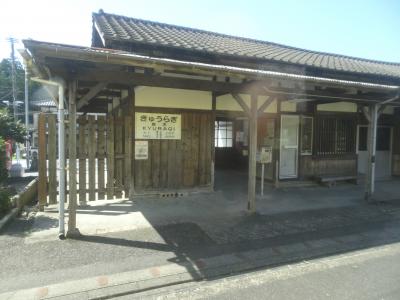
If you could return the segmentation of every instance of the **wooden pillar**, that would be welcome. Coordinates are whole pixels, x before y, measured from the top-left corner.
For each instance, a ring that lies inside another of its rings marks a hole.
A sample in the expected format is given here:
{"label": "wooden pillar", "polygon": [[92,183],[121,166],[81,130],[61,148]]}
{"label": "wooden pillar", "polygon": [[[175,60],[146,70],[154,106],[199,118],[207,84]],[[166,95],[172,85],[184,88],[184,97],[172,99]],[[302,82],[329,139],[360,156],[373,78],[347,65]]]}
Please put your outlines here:
{"label": "wooden pillar", "polygon": [[40,113],[38,123],[38,173],[39,177],[38,186],[38,192],[39,210],[44,212],[44,208],[47,204],[47,155],[46,132],[46,116],[44,113]]}
{"label": "wooden pillar", "polygon": [[249,161],[248,184],[248,204],[247,208],[250,213],[255,213],[256,209],[255,201],[256,189],[256,162],[257,140],[257,95],[251,95],[251,100],[249,120]]}
{"label": "wooden pillar", "polygon": [[48,114],[48,138],[47,142],[48,156],[48,169],[49,181],[48,188],[49,200],[49,204],[53,204],[57,203],[57,159],[59,159],[57,156],[57,133],[56,114]]}
{"label": "wooden pillar", "polygon": [[79,123],[79,206],[86,206],[86,174],[87,170],[86,166],[87,152],[87,133],[86,135],[87,127],[87,121],[86,116],[81,116],[78,121]]}
{"label": "wooden pillar", "polygon": [[130,169],[131,175],[130,179],[129,198],[133,199],[135,192],[135,110],[135,89],[131,86],[128,91],[128,96],[130,100],[129,108],[131,119],[131,171]]}
{"label": "wooden pillar", "polygon": [[73,236],[80,233],[76,227],[76,219],[77,197],[77,183],[76,181],[77,165],[76,161],[77,157],[77,153],[76,149],[77,139],[76,129],[77,125],[76,114],[76,93],[77,85],[75,80],[69,84],[68,91],[69,97],[68,118],[69,128],[68,143],[69,161],[68,165],[69,173],[69,200],[68,213],[69,211],[68,226],[67,237]]}
{"label": "wooden pillar", "polygon": [[114,199],[115,188],[114,181],[114,167],[115,163],[114,148],[114,121],[115,119],[112,113],[109,113],[107,119],[107,137],[106,144],[107,150],[107,189],[106,187],[107,193],[107,199]]}
{"label": "wooden pillar", "polygon": [[369,106],[369,114],[370,118],[368,136],[368,161],[366,178],[365,185],[365,200],[370,201],[373,195],[375,187],[375,168],[376,152],[377,130],[379,104],[374,104]]}
{"label": "wooden pillar", "polygon": [[93,201],[96,200],[95,185],[96,179],[96,175],[95,171],[96,167],[95,162],[96,164],[96,153],[97,147],[96,130],[95,126],[97,125],[95,120],[95,116],[93,115],[89,115],[88,118],[88,144],[87,142],[88,148],[88,172],[89,176],[88,180],[89,186],[89,201]]}
{"label": "wooden pillar", "polygon": [[274,180],[275,178],[274,184],[275,188],[279,188],[279,184],[280,164],[280,148],[281,128],[281,105],[282,99],[279,97],[276,98],[277,111],[277,115],[275,133],[275,138],[274,147],[275,155],[274,176]]}
{"label": "wooden pillar", "polygon": [[212,128],[211,133],[211,186],[214,191],[215,187],[215,132],[216,112],[216,105],[217,97],[215,93],[212,93],[212,112],[211,123],[212,121],[211,128]]}

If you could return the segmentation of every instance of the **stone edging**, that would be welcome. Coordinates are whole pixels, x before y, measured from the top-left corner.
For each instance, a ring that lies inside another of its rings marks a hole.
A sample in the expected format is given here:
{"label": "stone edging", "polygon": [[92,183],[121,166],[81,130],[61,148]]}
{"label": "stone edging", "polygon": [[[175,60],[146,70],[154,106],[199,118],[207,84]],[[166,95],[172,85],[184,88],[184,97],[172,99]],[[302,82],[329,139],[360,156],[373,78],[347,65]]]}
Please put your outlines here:
{"label": "stone edging", "polygon": [[14,208],[6,215],[0,220],[0,232],[4,226],[11,220],[20,213],[24,206],[25,205],[34,199],[37,195],[38,182],[38,178],[36,178],[30,182],[21,192],[11,198],[11,202]]}

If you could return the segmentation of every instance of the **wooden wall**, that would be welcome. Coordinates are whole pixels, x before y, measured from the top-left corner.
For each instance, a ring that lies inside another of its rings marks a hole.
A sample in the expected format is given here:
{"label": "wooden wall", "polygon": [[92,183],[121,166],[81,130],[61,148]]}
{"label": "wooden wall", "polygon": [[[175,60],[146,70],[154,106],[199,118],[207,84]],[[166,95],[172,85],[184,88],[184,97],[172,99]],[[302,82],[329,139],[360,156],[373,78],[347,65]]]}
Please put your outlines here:
{"label": "wooden wall", "polygon": [[325,158],[319,157],[314,157],[310,155],[300,157],[299,172],[299,176],[304,179],[316,176],[327,175],[346,175],[357,176],[357,158],[356,154],[347,156],[334,158],[335,157],[329,157]]}
{"label": "wooden wall", "polygon": [[[180,113],[182,117],[182,129],[181,140],[149,140],[149,154],[147,160],[134,160],[133,118],[129,113],[119,116],[80,116],[77,121],[78,125],[77,136],[77,160],[78,164],[76,180],[78,198],[80,203],[105,198],[109,199],[127,197],[132,183],[131,176],[133,167],[134,177],[134,190],[137,194],[148,191],[175,191],[205,187],[211,187],[211,168],[213,144],[213,134],[214,126],[212,113],[208,111],[177,111],[173,113]],[[41,206],[57,203],[57,174],[56,169],[57,153],[56,118],[54,114],[40,114],[39,123],[39,197]],[[69,194],[69,181],[66,187]],[[66,152],[67,163],[68,165],[68,152]],[[152,112],[163,112],[158,109]],[[68,135],[68,125],[66,131]]]}
{"label": "wooden wall", "polygon": [[[77,142],[76,146],[77,160],[77,168],[75,174],[70,173],[69,168],[66,172],[66,192],[70,195],[70,176],[75,176],[76,189],[74,191],[78,196],[80,205],[97,199],[110,199],[127,197],[131,182],[131,172],[132,152],[131,147],[132,139],[131,116],[120,117],[95,115],[80,115],[77,120]],[[41,207],[58,202],[57,153],[57,136],[56,115],[40,113],[39,118],[39,128],[38,132],[39,140],[39,201]],[[68,140],[66,138],[66,164],[69,166]],[[67,138],[69,133],[69,127],[67,124],[65,129]]]}
{"label": "wooden wall", "polygon": [[[182,117],[182,129],[181,140],[148,140],[149,144],[149,154],[147,160],[135,160],[134,168],[135,176],[135,192],[139,194],[144,191],[167,190],[165,191],[186,189],[211,185],[211,173],[212,149],[213,143],[212,139],[214,127],[211,112],[203,111],[183,111],[177,112],[175,109],[174,113],[180,113]],[[152,112],[162,112],[158,110]]]}
{"label": "wooden wall", "polygon": [[393,134],[393,149],[392,154],[393,152],[392,165],[392,175],[396,176],[400,176],[400,121],[397,121],[394,127]]}

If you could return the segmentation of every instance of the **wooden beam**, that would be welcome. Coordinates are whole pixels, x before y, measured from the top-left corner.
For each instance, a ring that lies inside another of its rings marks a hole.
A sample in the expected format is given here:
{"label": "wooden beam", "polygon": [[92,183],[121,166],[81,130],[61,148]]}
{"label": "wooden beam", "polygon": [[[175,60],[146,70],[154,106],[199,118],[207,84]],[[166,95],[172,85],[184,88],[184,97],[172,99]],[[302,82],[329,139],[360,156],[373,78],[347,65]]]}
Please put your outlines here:
{"label": "wooden beam", "polygon": [[243,99],[240,95],[235,93],[231,93],[232,96],[237,102],[241,107],[245,113],[249,116],[251,116],[249,107],[247,105]]}
{"label": "wooden beam", "polygon": [[368,107],[364,106],[362,109],[362,111],[365,117],[369,123],[371,123],[371,119],[368,109]]}
{"label": "wooden beam", "polygon": [[391,94],[373,95],[359,95],[344,93],[338,93],[327,90],[316,90],[293,88],[286,88],[271,86],[271,79],[263,78],[257,81],[245,82],[241,83],[225,82],[187,78],[169,77],[165,75],[136,73],[132,72],[117,70],[106,70],[99,68],[89,68],[87,67],[77,68],[73,75],[69,74],[65,68],[55,66],[53,72],[62,77],[70,77],[78,80],[100,82],[107,81],[127,86],[145,86],[162,87],[182,89],[208,91],[216,92],[220,95],[228,93],[245,94],[250,94],[284,96],[300,96],[318,100],[325,99],[333,99],[343,101],[373,103],[378,103],[380,98],[384,101],[385,97],[389,98]]}
{"label": "wooden beam", "polygon": [[278,98],[274,96],[268,96],[270,97],[266,99],[264,103],[259,107],[261,108],[258,108],[258,116],[262,115],[264,113],[265,109],[267,109],[272,103],[274,101]]}
{"label": "wooden beam", "polygon": [[108,82],[100,82],[90,89],[91,90],[77,102],[77,108],[78,110],[82,108],[84,106],[88,104],[90,100],[94,98],[97,94],[107,86]]}
{"label": "wooden beam", "polygon": [[386,104],[382,105],[379,105],[378,114],[378,116],[383,113],[383,112],[387,106]]}
{"label": "wooden beam", "polygon": [[258,117],[257,110],[257,95],[251,95],[251,101],[249,119],[249,162],[248,185],[248,203],[247,208],[250,213],[255,213],[256,209],[255,197],[256,189],[256,163],[257,141],[257,121]]}
{"label": "wooden beam", "polygon": [[[120,99],[118,103],[113,107],[112,111],[116,111],[116,110],[121,108],[122,109],[126,109],[124,108],[130,109],[129,106],[130,106],[132,97],[132,94],[128,95],[125,97]],[[128,107],[126,107],[127,105]]]}

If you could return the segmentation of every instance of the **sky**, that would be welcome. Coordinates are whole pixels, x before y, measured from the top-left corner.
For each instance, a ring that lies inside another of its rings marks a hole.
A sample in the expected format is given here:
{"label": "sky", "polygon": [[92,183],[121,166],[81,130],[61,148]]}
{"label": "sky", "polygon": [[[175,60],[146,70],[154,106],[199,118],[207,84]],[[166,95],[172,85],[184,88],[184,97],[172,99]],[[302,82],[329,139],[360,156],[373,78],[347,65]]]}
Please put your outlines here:
{"label": "sky", "polygon": [[[199,1],[181,0],[111,0],[72,0],[66,1],[48,0],[0,1],[0,59],[10,56],[10,46],[7,38],[13,37],[19,40],[30,38],[37,40],[87,46],[91,44],[91,14],[102,8],[105,12],[202,29],[233,35],[258,39],[318,51],[400,63],[400,0],[366,0],[362,1],[322,0],[318,1],[314,0],[248,0],[244,1],[232,0],[203,0]],[[23,48],[20,42],[15,48]]]}

